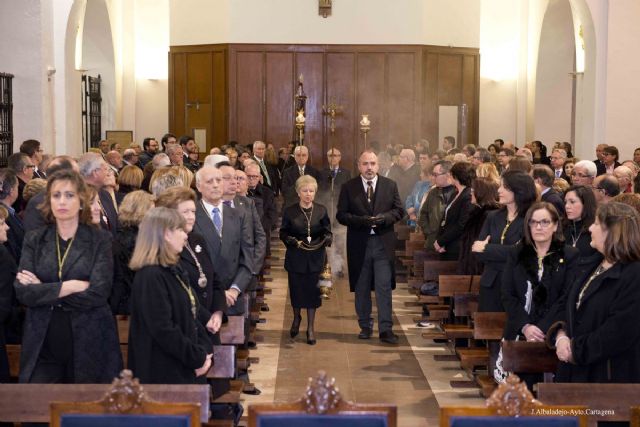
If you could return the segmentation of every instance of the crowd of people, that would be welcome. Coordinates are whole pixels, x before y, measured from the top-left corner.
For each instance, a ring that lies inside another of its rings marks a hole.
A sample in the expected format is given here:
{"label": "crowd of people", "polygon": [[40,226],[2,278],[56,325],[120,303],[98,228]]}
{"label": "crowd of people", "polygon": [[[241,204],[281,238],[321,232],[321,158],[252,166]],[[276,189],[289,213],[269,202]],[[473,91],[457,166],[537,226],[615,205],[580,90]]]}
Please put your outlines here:
{"label": "crowd of people", "polygon": [[270,248],[270,236],[282,215],[280,238],[286,246],[285,259],[293,318],[289,336],[298,336],[304,308],[307,320],[306,344],[316,344],[315,319],[321,300],[318,282],[328,263],[339,278],[347,269],[362,339],[371,339],[373,328],[371,291],[376,295],[379,339],[395,345],[399,337],[393,333],[392,291],[395,286],[395,222],[404,221],[425,235],[425,249],[442,260],[459,260],[459,273],[481,275],[479,311],[506,311],[508,318],[504,338],[547,342],[556,349],[561,365],[557,380],[587,382],[640,382],[640,334],[637,329],[640,289],[634,284],[640,270],[640,151],[621,163],[617,147],[598,145],[595,161],[575,159],[569,143],[556,143],[549,154],[543,142],[533,141],[520,148],[498,139],[486,148],[470,145],[457,148],[454,137],[447,137],[436,151],[424,139],[413,145],[375,145],[357,156],[357,176],[341,165],[341,152],[334,147],[327,152],[327,167],[319,171],[310,165],[308,148],[291,143],[280,149],[259,140],[247,147],[234,142],[211,150],[202,163],[194,137],[166,134],[159,140],[148,138],[123,150],[105,140],[95,149],[77,158],[45,155],[38,140],[25,140],[0,174],[0,381],[10,380],[4,343],[22,343],[20,381],[30,383],[108,383],[123,368],[114,314],[131,315],[128,365],[143,383],[202,383],[212,363],[212,345],[220,342],[219,332],[226,316],[244,314],[246,296],[254,292]]}

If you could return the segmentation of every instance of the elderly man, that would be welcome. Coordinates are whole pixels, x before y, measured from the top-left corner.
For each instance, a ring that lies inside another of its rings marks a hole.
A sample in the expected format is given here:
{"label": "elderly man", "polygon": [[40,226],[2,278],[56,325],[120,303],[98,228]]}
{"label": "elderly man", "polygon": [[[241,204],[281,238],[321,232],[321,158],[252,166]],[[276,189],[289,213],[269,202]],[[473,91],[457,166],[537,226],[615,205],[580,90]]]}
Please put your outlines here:
{"label": "elderly man", "polygon": [[123,162],[125,166],[138,166],[139,157],[135,149],[131,148],[129,148],[124,150],[123,157]]}
{"label": "elderly man", "polygon": [[619,166],[614,169],[613,175],[617,178],[621,193],[633,193],[633,180],[634,178],[632,170],[626,166]]}
{"label": "elderly man", "polygon": [[572,172],[571,181],[573,185],[581,185],[591,187],[595,178],[597,174],[597,168],[595,163],[591,161],[587,160],[582,160],[574,164]]}
{"label": "elderly man", "polygon": [[172,166],[183,166],[183,161],[184,159],[182,146],[178,144],[168,144],[165,150],[167,155],[168,155]]}
{"label": "elderly man", "polygon": [[557,148],[553,150],[550,159],[551,167],[553,171],[555,178],[560,178],[564,179],[568,182],[570,182],[569,178],[566,174],[564,169],[564,165],[567,159],[567,152],[563,149]]}
{"label": "elderly man", "polygon": [[35,166],[32,162],[30,157],[24,153],[20,152],[9,155],[7,162],[8,168],[12,170],[18,179],[18,196],[12,206],[18,215],[25,209],[26,204],[22,195],[26,184],[32,179]]}
{"label": "elderly man", "polygon": [[99,148],[102,155],[103,156],[105,156],[110,150],[110,144],[108,140],[102,140],[100,141],[99,142]]}
{"label": "elderly man", "polygon": [[471,160],[472,164],[476,167],[483,163],[490,163],[492,159],[491,154],[486,148],[482,147],[478,147],[473,155]]}
{"label": "elderly man", "polygon": [[107,153],[105,157],[106,162],[111,166],[116,176],[124,166],[122,156],[119,151],[113,150]]}
{"label": "elderly man", "polygon": [[359,176],[348,181],[342,186],[337,209],[337,220],[347,227],[347,250],[350,290],[355,293],[355,306],[360,328],[359,339],[367,339],[371,337],[373,328],[371,291],[375,290],[378,313],[379,337],[381,341],[397,345],[398,337],[393,331],[392,290],[395,286],[394,266],[396,239],[393,226],[405,215],[396,184],[391,180],[378,175],[377,155],[371,151],[363,151],[358,160]]}
{"label": "elderly man", "polygon": [[596,148],[596,158],[593,162],[595,163],[598,168],[600,165],[604,163],[604,152],[603,150],[609,145],[605,144],[598,144]]}
{"label": "elderly man", "polygon": [[416,183],[420,178],[420,166],[415,163],[415,152],[411,149],[402,149],[399,155],[397,164],[393,165],[389,173],[388,177],[396,182],[401,199],[404,202]]}
{"label": "elderly man", "polygon": [[117,211],[111,196],[104,188],[109,178],[108,174],[113,174],[113,170],[104,160],[100,154],[89,152],[81,156],[78,162],[80,173],[84,178],[87,183],[95,187],[98,191],[101,214],[101,227],[106,230],[110,231],[116,237],[118,226],[118,218]]}
{"label": "elderly man", "polygon": [[19,264],[25,232],[25,228],[22,221],[12,206],[18,198],[19,193],[19,189],[18,179],[14,171],[8,168],[0,169],[0,206],[2,206],[10,213],[4,223],[10,228],[7,231],[7,241],[3,243],[14,260],[16,264]]}
{"label": "elderly man", "polygon": [[284,170],[282,180],[282,188],[281,190],[284,197],[283,209],[298,201],[298,196],[295,190],[295,183],[298,178],[303,175],[310,175],[314,177],[316,181],[320,181],[320,175],[318,171],[307,163],[309,159],[309,154],[307,146],[297,146],[294,150],[295,165]]}
{"label": "elderly man", "polygon": [[601,175],[595,178],[593,185],[593,189],[596,200],[599,205],[607,203],[613,198],[619,194],[620,194],[620,189],[618,179],[614,175],[604,174],[606,175]]}
{"label": "elderly man", "polygon": [[[257,163],[250,163],[245,166],[245,170],[248,188],[247,196],[257,202],[255,203],[258,207],[258,202],[263,211],[261,215],[261,222],[267,236],[270,236],[271,232],[275,227],[277,220],[277,208],[274,193],[260,182],[261,177],[260,168]],[[270,255],[270,237],[267,240],[267,255]]]}
{"label": "elderly man", "polygon": [[269,188],[277,195],[279,191],[279,178],[278,173],[275,167],[265,162],[264,158],[266,150],[266,144],[262,141],[254,141],[252,149],[253,155],[251,158],[258,164],[262,178],[263,185]]}

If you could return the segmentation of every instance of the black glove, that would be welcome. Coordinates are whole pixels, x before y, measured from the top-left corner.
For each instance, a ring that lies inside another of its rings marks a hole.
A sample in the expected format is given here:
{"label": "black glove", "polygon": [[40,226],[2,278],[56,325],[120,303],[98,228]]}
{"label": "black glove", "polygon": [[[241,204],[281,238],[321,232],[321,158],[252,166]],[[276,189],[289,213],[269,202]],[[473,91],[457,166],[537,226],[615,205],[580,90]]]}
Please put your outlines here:
{"label": "black glove", "polygon": [[385,218],[380,214],[374,217],[373,218],[373,224],[378,227],[384,226],[385,222]]}
{"label": "black glove", "polygon": [[290,246],[297,247],[298,245],[298,241],[295,237],[291,236],[287,236],[284,241],[285,245]]}
{"label": "black glove", "polygon": [[326,235],[324,238],[323,246],[326,247],[330,247],[332,243],[332,235]]}

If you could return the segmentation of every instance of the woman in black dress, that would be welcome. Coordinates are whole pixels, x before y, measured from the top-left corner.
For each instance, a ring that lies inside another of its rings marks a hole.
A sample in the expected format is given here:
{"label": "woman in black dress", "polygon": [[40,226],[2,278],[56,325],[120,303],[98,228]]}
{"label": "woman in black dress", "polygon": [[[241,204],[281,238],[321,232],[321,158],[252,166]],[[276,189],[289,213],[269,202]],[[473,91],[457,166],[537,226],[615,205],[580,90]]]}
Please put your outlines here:
{"label": "woman in black dress", "polygon": [[589,230],[595,219],[597,204],[593,191],[590,187],[578,185],[569,188],[564,197],[565,209],[566,216],[564,230],[565,243],[579,250],[578,270],[583,271],[591,265],[594,261],[598,262],[602,260],[602,255],[594,248],[591,245],[591,234]]}
{"label": "woman in black dress", "polygon": [[610,202],[598,208],[595,221],[591,226],[591,245],[604,256],[602,262],[595,261],[587,272],[576,279],[566,296],[566,308],[558,318],[558,322],[551,326],[547,334],[548,343],[556,348],[556,353],[560,362],[556,377],[556,382],[603,383],[640,383],[640,330],[637,326],[640,322],[640,288],[637,281],[640,276],[640,216],[634,208],[618,202]]}
{"label": "woman in black dress", "polygon": [[150,210],[141,222],[130,266],[136,273],[132,287],[128,366],[142,383],[175,384],[204,383],[212,362],[212,344],[203,325],[198,319],[198,313],[201,308],[198,298],[189,285],[188,275],[179,265],[180,255],[187,240],[184,218],[175,210],[162,207],[157,207]]}
{"label": "woman in black dress", "polygon": [[41,383],[109,383],[117,376],[122,367],[122,361],[116,328],[108,303],[113,277],[111,234],[92,225],[86,186],[82,177],[73,171],[62,170],[49,176],[45,200],[42,210],[45,218],[54,224],[31,231],[26,235],[19,267],[14,286],[18,300],[27,307],[20,363],[20,382]]}
{"label": "woman in black dress", "polygon": [[290,332],[292,339],[298,334],[301,321],[301,309],[306,307],[308,316],[307,343],[313,346],[316,342],[314,328],[315,311],[321,304],[320,290],[318,286],[319,277],[324,267],[326,255],[325,247],[330,245],[332,237],[330,222],[326,208],[322,205],[313,202],[317,191],[317,181],[309,175],[302,175],[296,182],[296,191],[301,201],[288,207],[284,210],[280,234],[280,238],[285,244],[287,248],[284,267],[288,272],[288,279],[291,303],[293,308],[294,317]]}
{"label": "woman in black dress", "polygon": [[472,208],[471,201],[471,185],[472,181],[475,177],[475,171],[471,163],[465,162],[457,162],[450,169],[449,174],[452,184],[456,187],[457,193],[450,203],[445,206],[442,220],[434,244],[433,244],[435,251],[439,253],[442,260],[457,260],[460,252],[460,242],[464,228],[469,218],[469,214]]}
{"label": "woman in black dress", "polygon": [[479,305],[478,310],[484,312],[500,312],[504,311],[501,299],[501,280],[506,258],[512,245],[516,244],[522,239],[524,230],[524,217],[531,204],[536,201],[537,194],[533,178],[521,171],[506,171],[501,178],[501,184],[498,190],[499,202],[503,207],[489,213],[478,238],[472,245],[472,250],[484,267],[480,282]]}

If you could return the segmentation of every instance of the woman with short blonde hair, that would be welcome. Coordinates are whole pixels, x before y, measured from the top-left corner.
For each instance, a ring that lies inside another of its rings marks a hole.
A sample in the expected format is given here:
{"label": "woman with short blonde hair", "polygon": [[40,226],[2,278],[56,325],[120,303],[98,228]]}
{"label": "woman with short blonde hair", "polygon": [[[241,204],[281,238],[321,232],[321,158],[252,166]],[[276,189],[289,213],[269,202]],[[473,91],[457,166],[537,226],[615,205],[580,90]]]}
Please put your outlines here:
{"label": "woman with short blonde hair", "polygon": [[312,188],[317,192],[318,186],[316,179],[313,176],[309,175],[302,175],[296,180],[295,185],[295,189],[298,193],[300,189],[305,186],[309,186]]}
{"label": "woman with short blonde hair", "polygon": [[119,224],[124,227],[136,225],[136,226],[140,223],[147,212],[154,207],[154,197],[150,194],[142,190],[136,190],[126,195],[122,201],[119,209],[118,218]]}
{"label": "woman with short blonde hair", "polygon": [[144,174],[141,169],[136,166],[126,165],[120,172],[118,178],[119,192],[125,195],[133,191],[141,189],[142,182],[144,177]]}
{"label": "woman with short blonde hair", "polygon": [[174,209],[155,207],[147,213],[141,223],[130,267],[137,270],[132,287],[131,302],[131,317],[129,339],[128,368],[135,372],[141,383],[172,384],[204,383],[212,361],[212,344],[203,325],[198,319],[198,312],[202,308],[197,297],[189,285],[189,280],[178,262],[187,238],[184,218]]}
{"label": "woman with short blonde hair", "polygon": [[493,163],[482,163],[477,166],[476,172],[476,176],[480,178],[486,178],[496,183],[500,184],[500,176],[496,167]]}

